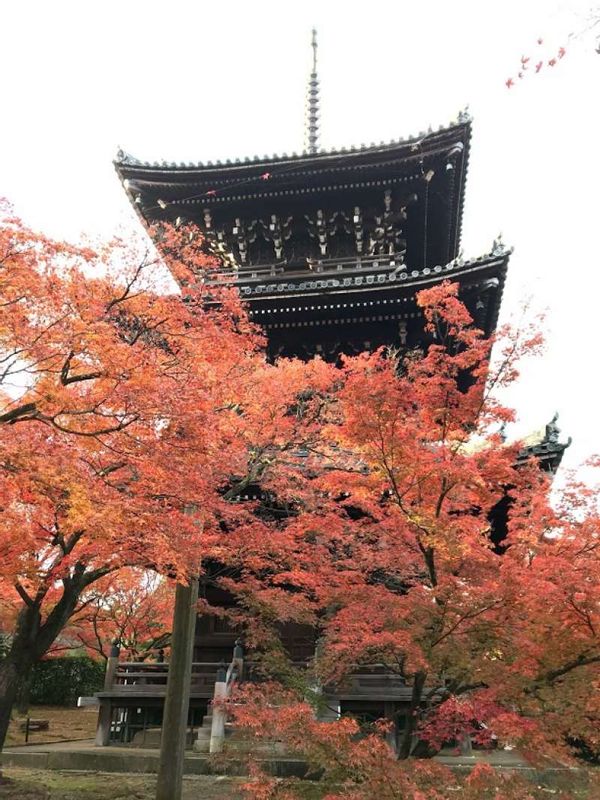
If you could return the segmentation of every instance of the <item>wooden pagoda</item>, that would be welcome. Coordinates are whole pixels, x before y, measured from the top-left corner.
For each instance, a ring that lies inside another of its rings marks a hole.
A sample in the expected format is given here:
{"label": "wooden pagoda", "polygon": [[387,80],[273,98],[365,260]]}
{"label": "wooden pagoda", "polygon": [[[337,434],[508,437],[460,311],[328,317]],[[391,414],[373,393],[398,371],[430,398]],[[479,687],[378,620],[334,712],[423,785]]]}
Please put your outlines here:
{"label": "wooden pagoda", "polygon": [[[490,336],[496,327],[511,252],[498,238],[481,257],[466,260],[461,253],[461,230],[471,135],[471,120],[464,111],[453,124],[400,140],[333,150],[318,148],[316,44],[313,38],[315,58],[309,84],[305,152],[203,163],[147,163],[120,150],[114,163],[118,177],[145,227],[162,222],[195,225],[201,233],[206,250],[219,260],[224,280],[233,281],[248,304],[249,314],[267,333],[270,356],[322,357],[334,361],[342,354],[352,354],[386,345],[401,348],[424,348],[427,344],[422,317],[415,300],[417,292],[447,278],[459,283],[461,296],[479,327]],[[164,694],[166,664],[120,666],[100,697],[107,719],[112,719],[112,737],[140,742],[141,732],[152,726]],[[197,621],[191,704],[206,721],[207,702],[212,698],[219,660],[230,660],[236,635],[220,618],[205,616]],[[355,676],[329,698],[331,707],[368,716],[393,716],[406,701],[411,691],[396,677],[373,674]],[[564,450],[554,420],[521,456],[535,455],[546,470],[556,471]],[[292,658],[302,659],[315,644],[309,631],[290,625],[281,635]],[[99,741],[108,743],[109,729],[105,726]],[[225,597],[214,598],[216,604],[227,602]]]}

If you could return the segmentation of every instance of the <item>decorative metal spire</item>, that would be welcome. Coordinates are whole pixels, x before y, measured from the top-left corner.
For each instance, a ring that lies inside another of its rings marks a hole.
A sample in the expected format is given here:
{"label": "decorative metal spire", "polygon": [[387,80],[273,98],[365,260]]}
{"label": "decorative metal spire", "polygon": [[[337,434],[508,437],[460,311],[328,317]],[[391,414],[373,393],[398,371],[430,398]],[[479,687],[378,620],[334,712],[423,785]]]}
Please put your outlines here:
{"label": "decorative metal spire", "polygon": [[309,78],[307,98],[306,135],[306,148],[309,153],[316,153],[318,149],[319,135],[319,126],[318,122],[319,112],[319,82],[317,74],[317,34],[316,29],[312,28],[312,44],[313,54],[312,71]]}

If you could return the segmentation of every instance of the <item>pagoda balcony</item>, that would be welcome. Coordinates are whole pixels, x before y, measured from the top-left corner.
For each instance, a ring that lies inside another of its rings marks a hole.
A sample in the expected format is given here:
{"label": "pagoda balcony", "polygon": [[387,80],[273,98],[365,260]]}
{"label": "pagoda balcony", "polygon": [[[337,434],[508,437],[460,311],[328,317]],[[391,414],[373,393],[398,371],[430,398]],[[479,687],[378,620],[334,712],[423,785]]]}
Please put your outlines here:
{"label": "pagoda balcony", "polygon": [[[103,691],[96,693],[98,698],[130,699],[155,697],[160,698],[165,697],[169,666],[167,662],[154,663],[146,662],[118,662],[114,671],[108,678]],[[221,665],[215,662],[193,662],[191,666],[192,673],[190,697],[212,698],[217,673]]]}

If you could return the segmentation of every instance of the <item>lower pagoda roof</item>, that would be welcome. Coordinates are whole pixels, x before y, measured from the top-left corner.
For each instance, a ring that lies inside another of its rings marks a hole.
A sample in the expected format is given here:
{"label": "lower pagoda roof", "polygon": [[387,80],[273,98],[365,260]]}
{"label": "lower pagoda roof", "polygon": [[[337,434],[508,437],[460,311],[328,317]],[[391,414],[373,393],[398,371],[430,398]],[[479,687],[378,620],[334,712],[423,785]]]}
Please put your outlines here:
{"label": "lower pagoda roof", "polygon": [[351,354],[386,346],[416,348],[424,345],[424,318],[416,300],[417,292],[446,280],[459,283],[461,297],[468,307],[476,325],[489,337],[496,328],[511,250],[496,242],[491,252],[478,258],[466,260],[458,258],[447,264],[411,270],[389,258],[318,265],[311,270],[290,271],[252,277],[245,273],[231,273],[211,283],[229,283],[235,285],[248,305],[250,317],[266,331],[271,355],[312,357],[315,353],[334,360],[340,353]]}
{"label": "lower pagoda roof", "polygon": [[[398,265],[393,258],[375,258],[351,262],[326,263],[307,270],[249,277],[243,274],[236,275],[234,281],[243,299],[249,301],[252,315],[256,318],[264,316],[267,324],[270,318],[283,317],[313,310],[327,310],[334,303],[339,308],[337,301],[343,300],[348,308],[362,308],[392,303],[397,299],[407,300],[408,295],[414,299],[415,293],[445,280],[458,281],[462,286],[473,288],[477,286],[489,294],[485,309],[486,315],[477,314],[487,335],[496,327],[508,264],[510,250],[499,244],[488,254],[471,260],[456,259],[442,266],[428,267],[411,271],[403,264]],[[298,308],[289,306],[299,300]]]}
{"label": "lower pagoda roof", "polygon": [[543,428],[534,432],[524,439],[522,449],[519,455],[519,461],[522,462],[530,458],[534,458],[544,470],[554,475],[560,465],[565,452],[572,442],[571,436],[564,442],[560,442],[560,429],[557,424],[558,414],[557,412],[550,422]]}

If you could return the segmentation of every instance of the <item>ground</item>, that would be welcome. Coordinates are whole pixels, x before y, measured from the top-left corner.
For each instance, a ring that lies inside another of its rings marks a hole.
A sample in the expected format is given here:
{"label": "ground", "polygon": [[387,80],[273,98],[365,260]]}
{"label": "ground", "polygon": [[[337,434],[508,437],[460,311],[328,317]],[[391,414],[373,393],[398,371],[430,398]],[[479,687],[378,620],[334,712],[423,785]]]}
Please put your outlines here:
{"label": "ground", "polygon": [[[41,743],[94,738],[98,713],[96,708],[57,707],[53,706],[31,706],[29,713],[30,719],[47,719],[50,723],[49,731],[31,732],[29,736],[29,743]],[[25,733],[20,730],[20,723],[24,721],[27,715],[18,715],[15,711],[9,729],[6,746],[23,744],[25,740]]]}
{"label": "ground", "polygon": [[[71,771],[47,770],[7,766],[2,772],[6,781],[0,781],[0,800],[150,800],[154,796],[155,776],[150,774],[114,773],[87,771],[80,771],[83,764],[74,763]],[[108,756],[129,754],[138,758],[156,757],[158,751],[122,747],[94,748],[93,743],[97,714],[95,709],[85,709],[38,706],[31,709],[30,717],[50,720],[50,730],[32,733],[28,747],[24,747],[24,733],[19,730],[18,719],[12,721],[8,743],[13,746],[12,753],[59,753],[66,749],[71,756],[91,752],[97,757],[99,753]],[[241,788],[246,779],[216,775],[189,775],[184,778],[184,800],[242,800],[244,794]],[[600,781],[593,778],[588,781],[571,773],[553,777],[548,785],[540,775],[540,781],[549,788],[538,787],[535,797],[550,797],[558,794],[557,788],[569,789],[573,800],[600,800]],[[306,781],[299,784],[303,800],[321,800],[326,789],[317,783]],[[106,767],[95,762],[91,769]],[[454,759],[444,760],[455,768]],[[456,800],[463,794],[457,789]],[[498,765],[510,768],[509,762]],[[504,754],[495,752],[496,759]]]}
{"label": "ground", "polygon": [[[0,784],[0,800],[146,800],[153,797],[155,778],[150,776],[98,773],[88,774],[68,772],[28,770],[17,768],[8,768],[3,771],[5,781]],[[184,800],[196,800],[200,797],[204,800],[240,800],[243,796],[240,789],[243,779],[217,776],[196,776],[184,778]]]}
{"label": "ground", "polygon": [[[155,776],[129,774],[46,771],[18,768],[5,768],[0,783],[0,800],[149,800],[154,796]],[[220,776],[185,776],[183,800],[243,800],[244,794],[241,788],[246,779]],[[303,800],[322,800],[324,788],[317,783],[306,781],[299,784]],[[573,800],[597,800],[598,796],[591,785],[588,789],[571,790]],[[543,789],[549,798],[559,793],[556,789]],[[457,800],[461,797],[462,793],[457,793]],[[535,797],[543,796],[536,792]]]}
{"label": "ground", "polygon": [[[0,780],[0,800],[148,800],[154,796],[155,776],[128,775],[109,773],[84,773],[32,770],[17,768],[7,768],[2,771],[4,780]],[[240,787],[248,779],[219,776],[185,776],[184,781],[183,800],[241,800],[245,796]],[[319,800],[323,793],[318,784],[307,782],[302,788],[303,800]]]}

